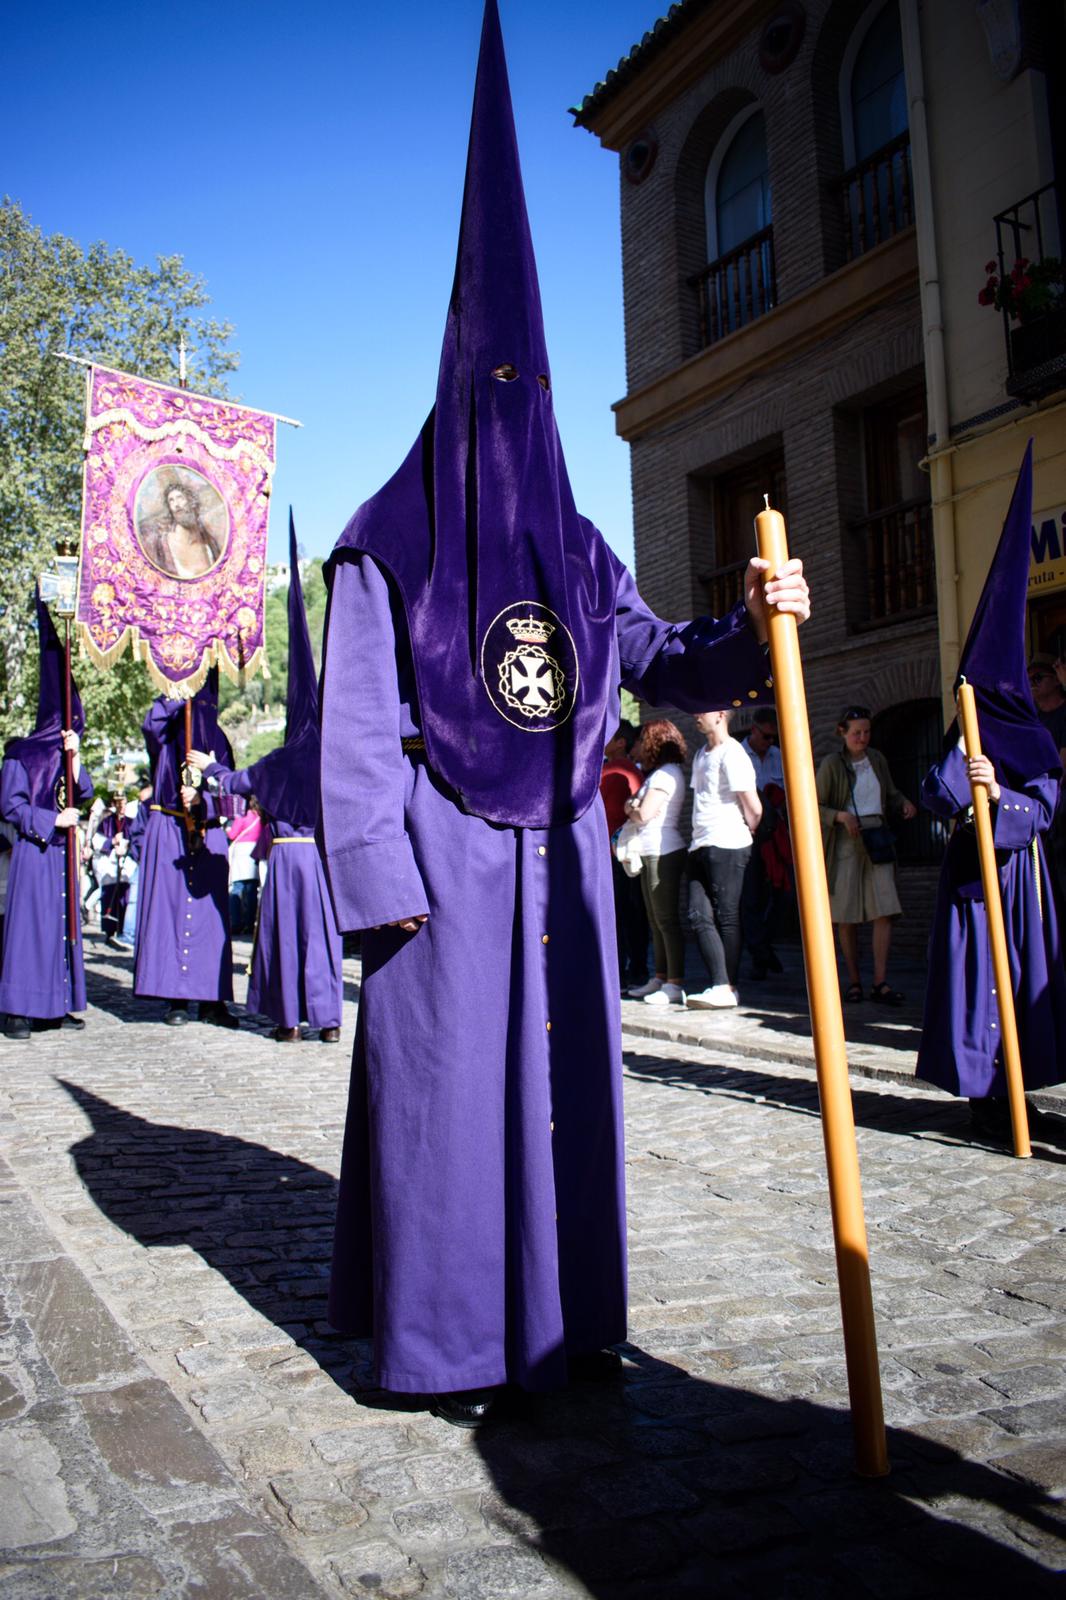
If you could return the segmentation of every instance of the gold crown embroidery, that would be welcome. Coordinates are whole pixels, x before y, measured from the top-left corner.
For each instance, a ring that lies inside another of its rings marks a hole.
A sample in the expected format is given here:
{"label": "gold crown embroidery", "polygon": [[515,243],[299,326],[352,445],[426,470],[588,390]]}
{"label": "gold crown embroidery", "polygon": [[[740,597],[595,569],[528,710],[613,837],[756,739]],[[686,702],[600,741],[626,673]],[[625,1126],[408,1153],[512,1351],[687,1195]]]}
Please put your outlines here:
{"label": "gold crown embroidery", "polygon": [[542,645],[547,643],[552,634],[556,631],[554,625],[544,620],[538,619],[530,615],[523,618],[515,618],[507,621],[506,626],[516,640],[521,643]]}

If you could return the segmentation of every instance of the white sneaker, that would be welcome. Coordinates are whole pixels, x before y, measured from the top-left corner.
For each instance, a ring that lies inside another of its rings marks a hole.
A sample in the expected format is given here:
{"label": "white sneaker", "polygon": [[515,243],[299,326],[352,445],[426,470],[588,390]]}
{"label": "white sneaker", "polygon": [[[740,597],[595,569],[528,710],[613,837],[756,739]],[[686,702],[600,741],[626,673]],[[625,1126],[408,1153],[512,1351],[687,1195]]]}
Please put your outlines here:
{"label": "white sneaker", "polygon": [[694,1009],[716,1009],[735,1008],[738,1004],[737,992],[728,985],[714,985],[699,993],[689,995],[686,1002],[688,1007]]}
{"label": "white sneaker", "polygon": [[656,991],[643,997],[645,1004],[661,1008],[673,1005],[683,1006],[685,1002],[685,994],[681,986],[667,982]]}
{"label": "white sneaker", "polygon": [[643,999],[657,992],[663,988],[663,980],[653,976],[647,983],[638,987],[632,987],[627,990],[627,997],[637,999]]}

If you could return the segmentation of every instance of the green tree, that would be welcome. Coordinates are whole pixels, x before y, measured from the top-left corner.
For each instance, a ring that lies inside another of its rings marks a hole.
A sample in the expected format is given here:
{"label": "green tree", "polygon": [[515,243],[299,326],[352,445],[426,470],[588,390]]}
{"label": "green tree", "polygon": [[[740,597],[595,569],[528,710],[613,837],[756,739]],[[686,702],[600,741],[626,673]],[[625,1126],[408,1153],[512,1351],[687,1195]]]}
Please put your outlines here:
{"label": "green tree", "polygon": [[[272,719],[285,717],[288,668],[288,587],[277,587],[267,593],[265,607],[265,627],[269,678],[258,676],[241,686],[223,678],[220,689],[220,716],[242,765],[247,765],[282,742],[283,726],[276,730],[259,730],[255,726],[269,706]],[[326,592],[321,558],[315,558],[303,565],[301,580],[315,665],[320,668],[326,604]]]}
{"label": "green tree", "polygon": [[[205,285],[177,255],[159,256],[153,266],[139,265],[126,253],[98,242],[87,249],[60,234],[45,236],[13,200],[0,202],[0,738],[23,732],[35,706],[37,653],[32,601],[34,576],[49,563],[57,538],[77,535],[80,527],[85,382],[83,370],[55,357],[60,350],[168,382],[176,378],[176,351],[184,333],[191,385],[221,395],[240,358],[229,346],[233,328],[203,314],[209,300]],[[139,724],[155,692],[143,667],[126,656],[107,674],[99,674],[84,657],[79,664],[79,683],[87,711],[87,760],[109,743],[112,748],[139,742]]]}

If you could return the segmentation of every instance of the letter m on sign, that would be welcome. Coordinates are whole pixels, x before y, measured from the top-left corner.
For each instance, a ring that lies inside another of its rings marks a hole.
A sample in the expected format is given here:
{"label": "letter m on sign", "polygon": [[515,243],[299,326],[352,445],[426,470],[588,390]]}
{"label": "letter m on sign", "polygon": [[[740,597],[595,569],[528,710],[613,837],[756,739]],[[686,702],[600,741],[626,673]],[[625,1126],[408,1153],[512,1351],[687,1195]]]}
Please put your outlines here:
{"label": "letter m on sign", "polygon": [[1046,561],[1056,561],[1062,558],[1062,550],[1057,523],[1053,517],[1041,522],[1038,532],[1035,523],[1031,530],[1032,563],[1038,567]]}

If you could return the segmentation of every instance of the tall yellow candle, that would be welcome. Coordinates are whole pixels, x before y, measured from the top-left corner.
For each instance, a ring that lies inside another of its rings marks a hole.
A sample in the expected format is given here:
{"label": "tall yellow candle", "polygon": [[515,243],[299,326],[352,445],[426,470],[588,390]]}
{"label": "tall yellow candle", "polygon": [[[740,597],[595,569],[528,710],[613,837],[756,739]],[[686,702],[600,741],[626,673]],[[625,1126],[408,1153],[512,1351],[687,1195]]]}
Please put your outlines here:
{"label": "tall yellow candle", "polygon": [[[820,1100],[857,1467],[862,1476],[883,1476],[889,1472],[864,1212],[841,1005],[797,623],[795,616],[771,609],[768,624],[769,639]],[[767,506],[755,519],[759,554],[770,562],[767,581],[789,560],[784,517],[771,507]]]}

